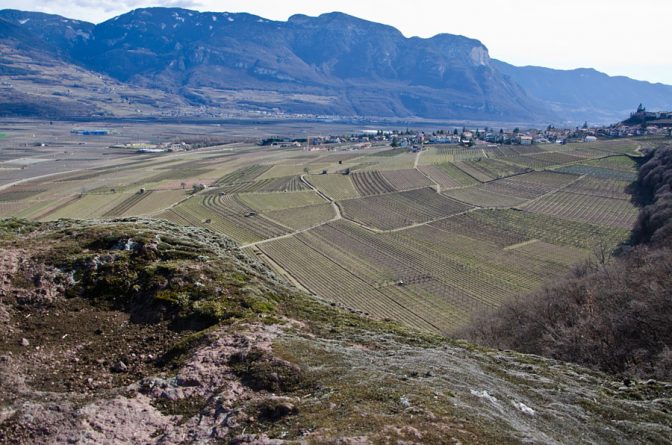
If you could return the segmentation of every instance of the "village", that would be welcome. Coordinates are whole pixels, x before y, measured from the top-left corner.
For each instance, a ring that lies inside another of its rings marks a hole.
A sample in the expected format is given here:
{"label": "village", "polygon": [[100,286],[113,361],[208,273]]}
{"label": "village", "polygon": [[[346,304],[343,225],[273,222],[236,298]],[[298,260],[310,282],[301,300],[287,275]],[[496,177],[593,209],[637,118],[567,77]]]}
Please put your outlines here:
{"label": "village", "polygon": [[595,142],[599,139],[609,139],[654,136],[672,137],[672,112],[648,112],[641,104],[630,118],[622,122],[608,126],[590,126],[586,121],[582,126],[573,128],[557,128],[550,124],[544,129],[524,129],[516,128],[509,130],[485,127],[481,128],[467,127],[437,130],[432,132],[408,130],[375,130],[367,129],[347,135],[334,135],[295,139],[275,137],[261,140],[258,145],[285,148],[303,148],[308,151],[329,150],[347,144],[350,149],[360,149],[387,144],[394,148],[408,149],[414,152],[421,150],[424,145],[460,145],[466,147],[476,147],[506,145],[518,145],[588,143]]}

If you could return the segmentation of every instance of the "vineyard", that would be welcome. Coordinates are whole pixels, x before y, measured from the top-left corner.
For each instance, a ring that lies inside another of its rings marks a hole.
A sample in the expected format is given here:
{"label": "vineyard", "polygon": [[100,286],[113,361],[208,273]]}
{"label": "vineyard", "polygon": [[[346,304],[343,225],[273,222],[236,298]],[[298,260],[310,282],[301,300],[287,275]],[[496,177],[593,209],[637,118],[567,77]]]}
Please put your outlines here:
{"label": "vineyard", "polygon": [[231,198],[235,201],[251,209],[261,212],[294,208],[320,204],[325,202],[319,195],[311,191],[305,192],[281,193],[253,193],[241,195]]}
{"label": "vineyard", "polygon": [[479,183],[474,178],[468,175],[451,163],[439,164],[419,167],[419,170],[441,186],[442,189],[461,187],[473,185]]}
{"label": "vineyard", "polygon": [[331,174],[329,175],[312,175],[308,177],[309,182],[315,186],[331,198],[335,200],[345,200],[360,197],[351,180],[350,175]]}
{"label": "vineyard", "polygon": [[[345,144],[306,150],[237,145],[221,150],[174,153],[167,157],[138,157],[19,184],[0,192],[0,215],[52,220],[63,218],[111,218],[143,215],[170,220],[182,225],[204,227],[229,237],[296,282],[325,299],[382,318],[394,319],[421,329],[445,333],[466,324],[473,314],[498,306],[515,297],[539,289],[546,281],[565,275],[573,265],[590,256],[597,247],[612,249],[627,239],[637,213],[627,188],[637,174],[636,160],[628,156],[639,145],[634,141],[601,141],[595,144],[474,146],[431,145],[414,154],[409,148],[373,147]],[[203,190],[191,189],[197,181],[209,186]]]}
{"label": "vineyard", "polygon": [[138,204],[143,200],[148,198],[152,193],[152,191],[148,191],[144,193],[136,193],[121,202],[109,210],[102,214],[102,217],[116,217],[124,215],[125,213],[133,207]]}
{"label": "vineyard", "polygon": [[609,179],[600,179],[589,176],[585,176],[580,179],[566,188],[565,191],[575,193],[615,199],[630,200],[632,196],[627,192],[630,183],[626,181],[621,181]]}
{"label": "vineyard", "polygon": [[501,178],[519,174],[526,172],[528,169],[521,168],[514,165],[493,159],[485,158],[477,158],[479,159],[456,162],[455,165],[469,175],[481,182],[486,182]]}
{"label": "vineyard", "polygon": [[590,160],[585,162],[585,165],[595,166],[610,169],[612,170],[623,171],[637,174],[637,164],[634,160],[627,156],[610,156],[602,158]]}
{"label": "vineyard", "polygon": [[405,192],[400,192],[343,201],[339,203],[342,209],[344,217],[376,229],[387,230],[429,221],[467,211],[470,206],[438,194],[431,187]]}
{"label": "vineyard", "polygon": [[602,179],[633,182],[636,178],[636,174],[634,173],[620,170],[616,170],[603,167],[594,166],[582,164],[578,164],[561,168],[556,171],[582,175],[587,175]]}
{"label": "vineyard", "polygon": [[36,196],[46,191],[46,189],[35,189],[21,185],[17,185],[9,189],[0,192],[0,202],[7,202],[27,200]]}
{"label": "vineyard", "polygon": [[638,215],[638,211],[630,202],[620,199],[615,199],[589,195],[565,192],[558,192],[522,207],[525,211],[553,216],[572,221],[584,222],[626,229],[631,229]]}
{"label": "vineyard", "polygon": [[252,209],[244,205],[234,196],[206,195],[193,197],[163,213],[159,217],[183,224],[209,228],[213,230],[227,235],[240,243],[254,242],[279,236],[291,232],[291,230],[257,213]]}
{"label": "vineyard", "polygon": [[391,170],[382,172],[383,177],[391,184],[394,189],[401,191],[421,188],[433,186],[433,182],[416,169],[405,169],[403,170]]}
{"label": "vineyard", "polygon": [[301,180],[299,176],[291,176],[289,177],[283,177],[264,179],[256,181],[244,182],[237,182],[229,184],[220,185],[217,190],[228,194],[262,192],[294,192],[309,189]]}
{"label": "vineyard", "polygon": [[477,186],[475,187],[463,188],[444,191],[443,195],[470,205],[478,207],[491,208],[508,208],[517,206],[522,204],[527,201],[523,198],[502,194],[496,193],[490,190],[486,190],[483,186]]}
{"label": "vineyard", "polygon": [[249,166],[240,168],[222,177],[216,181],[216,185],[221,185],[253,181],[273,167],[270,165],[260,165],[256,164]]}
{"label": "vineyard", "polygon": [[401,320],[416,327],[441,331],[456,327],[468,321],[470,314],[488,307],[496,306],[522,291],[534,289],[547,279],[562,274],[571,263],[587,254],[572,247],[562,248],[555,252],[546,252],[549,246],[539,241],[538,246],[524,246],[518,249],[504,250],[492,244],[452,233],[448,237],[440,228],[418,227],[407,231],[388,234],[375,234],[347,222],[336,222],[324,225],[294,238],[275,241],[261,246],[262,251],[288,270],[305,286],[327,299],[341,303],[381,318],[387,317]]}
{"label": "vineyard", "polygon": [[319,204],[296,208],[272,211],[265,213],[268,218],[294,230],[303,230],[331,220],[336,216],[333,208],[331,204]]}
{"label": "vineyard", "polygon": [[385,178],[379,171],[365,171],[363,172],[352,173],[350,176],[353,184],[358,193],[362,196],[367,196],[393,192],[396,190]]}
{"label": "vineyard", "polygon": [[453,233],[461,234],[468,237],[489,242],[503,248],[507,246],[519,244],[527,240],[537,239],[558,246],[566,246],[589,250],[595,247],[598,241],[614,247],[628,238],[628,230],[608,227],[588,223],[568,221],[548,215],[531,213],[506,209],[508,210],[481,210],[467,213],[432,223],[431,226]]}

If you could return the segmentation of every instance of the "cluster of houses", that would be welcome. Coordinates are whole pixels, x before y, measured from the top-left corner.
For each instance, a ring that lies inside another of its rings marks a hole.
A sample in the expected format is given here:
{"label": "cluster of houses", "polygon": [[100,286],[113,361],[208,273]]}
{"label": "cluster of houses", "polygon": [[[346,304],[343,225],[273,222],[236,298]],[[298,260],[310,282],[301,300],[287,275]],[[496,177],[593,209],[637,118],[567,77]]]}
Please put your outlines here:
{"label": "cluster of houses", "polygon": [[672,137],[672,112],[648,112],[640,106],[637,112],[632,114],[630,119],[614,125],[603,127],[590,127],[586,121],[581,127],[569,128],[557,128],[551,125],[543,129],[517,129],[510,130],[487,128],[456,128],[431,132],[403,130],[386,131],[382,130],[366,130],[347,136],[325,136],[306,139],[285,139],[267,140],[267,144],[300,147],[310,150],[319,149],[328,149],[338,144],[346,144],[360,143],[359,148],[365,148],[367,144],[381,143],[414,151],[421,150],[423,146],[435,144],[448,145],[459,145],[468,147],[479,146],[549,144],[588,143],[603,139],[640,136],[665,136]]}
{"label": "cluster of houses", "polygon": [[613,125],[607,128],[599,129],[608,137],[621,137],[644,136],[672,136],[672,112],[668,111],[648,112],[644,106],[640,104],[636,111],[631,114],[629,118],[619,124]]}

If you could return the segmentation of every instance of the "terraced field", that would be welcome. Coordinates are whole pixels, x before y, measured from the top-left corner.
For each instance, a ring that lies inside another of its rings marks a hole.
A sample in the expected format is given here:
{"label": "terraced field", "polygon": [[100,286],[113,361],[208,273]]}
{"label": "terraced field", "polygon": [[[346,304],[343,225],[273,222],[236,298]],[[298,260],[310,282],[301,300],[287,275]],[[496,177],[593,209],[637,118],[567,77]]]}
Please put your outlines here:
{"label": "terraced field", "polygon": [[470,206],[438,194],[431,187],[405,192],[390,193],[383,195],[343,201],[339,203],[344,217],[376,229],[385,230],[394,229],[453,215],[468,210]]}
{"label": "terraced field", "polygon": [[548,152],[544,153],[538,153],[526,154],[515,156],[510,156],[505,159],[510,162],[520,165],[522,167],[538,170],[549,168],[554,166],[563,165],[583,160],[583,158],[562,153]]}

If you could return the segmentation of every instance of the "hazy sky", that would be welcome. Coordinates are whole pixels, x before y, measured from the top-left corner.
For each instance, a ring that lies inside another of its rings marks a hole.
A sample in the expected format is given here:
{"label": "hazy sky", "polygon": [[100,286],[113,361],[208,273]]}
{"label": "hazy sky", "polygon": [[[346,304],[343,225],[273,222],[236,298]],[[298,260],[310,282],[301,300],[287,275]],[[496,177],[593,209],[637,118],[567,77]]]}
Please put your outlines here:
{"label": "hazy sky", "polygon": [[593,67],[612,75],[624,75],[643,80],[672,84],[672,29],[669,24],[672,17],[672,0],[650,0],[641,3],[625,0],[416,0],[409,1],[387,0],[15,0],[0,0],[0,7],[43,11],[97,23],[135,8],[149,6],[177,6],[205,11],[250,12],[269,19],[284,20],[296,13],[315,15],[326,12],[341,11],[363,18],[395,26],[407,36],[427,37],[440,33],[460,34],[481,40],[490,50],[491,56],[518,65],[536,65],[559,68]]}

